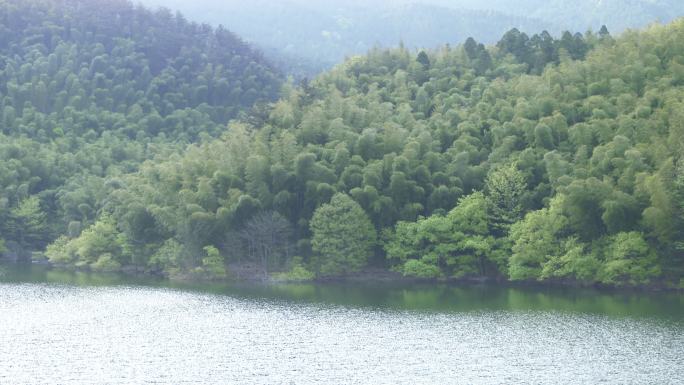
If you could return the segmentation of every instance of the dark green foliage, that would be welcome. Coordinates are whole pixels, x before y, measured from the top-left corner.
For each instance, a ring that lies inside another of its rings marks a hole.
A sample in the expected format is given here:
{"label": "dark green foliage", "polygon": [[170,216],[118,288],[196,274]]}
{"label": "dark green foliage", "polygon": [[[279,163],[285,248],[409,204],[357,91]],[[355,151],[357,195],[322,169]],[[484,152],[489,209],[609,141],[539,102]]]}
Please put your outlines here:
{"label": "dark green foliage", "polygon": [[436,215],[413,222],[399,222],[394,233],[387,234],[387,241],[385,247],[388,257],[398,264],[398,268],[406,275],[424,278],[445,276],[449,277],[486,276],[496,264],[488,258],[494,255],[494,238],[490,236],[490,229],[487,208],[487,201],[483,193],[475,193],[460,200],[458,205],[445,216]]}
{"label": "dark green foliage", "polygon": [[[84,262],[94,268],[115,266],[108,260],[171,272],[213,271],[222,262],[267,263],[264,269],[314,271],[323,276],[355,272],[368,264],[389,266],[411,276],[438,278],[504,277],[517,280],[557,280],[616,285],[677,284],[682,277],[682,176],[680,160],[683,136],[682,93],[677,85],[680,65],[684,65],[684,23],[680,21],[613,38],[567,34],[557,41],[546,34],[530,37],[512,30],[497,47],[485,47],[469,40],[465,46],[418,53],[403,49],[373,49],[364,57],[355,57],[298,88],[287,84],[279,101],[230,124],[218,140],[207,137],[180,153],[143,139],[141,148],[111,152],[97,141],[91,145],[121,162],[76,163],[71,170],[90,166],[94,172],[83,175],[55,198],[64,209],[49,200],[60,180],[35,190],[44,181],[21,177],[23,169],[8,161],[13,172],[0,174],[12,194],[9,208],[37,194],[46,213],[58,212],[85,229],[79,238],[60,240],[50,248],[53,258]],[[291,226],[294,259],[288,252],[261,252],[281,243],[258,240],[260,234],[276,234]],[[51,148],[22,139],[22,146],[0,145],[7,159],[32,159],[32,153]],[[71,246],[109,238],[112,229],[118,246],[95,257]],[[35,171],[50,180],[53,174],[54,161],[35,162]],[[386,258],[373,244],[376,232],[384,234]],[[108,133],[101,138],[116,147],[119,136]]]}
{"label": "dark green foliage", "polygon": [[430,62],[429,58],[425,52],[426,51],[420,51],[416,59],[418,63],[420,63],[423,67],[426,70],[430,68]]}
{"label": "dark green foliage", "polygon": [[98,135],[105,131],[115,131],[133,138],[163,135],[193,140],[202,132],[216,132],[216,124],[224,124],[241,110],[250,107],[258,100],[270,100],[279,93],[279,81],[261,57],[227,30],[189,23],[181,16],[163,10],[152,12],[124,0],[5,0],[0,5],[4,31],[0,51],[3,63],[2,82],[5,113],[3,132],[15,134],[21,131],[36,135],[43,140],[69,134],[84,135],[91,130]]}
{"label": "dark green foliage", "polygon": [[[255,102],[272,100],[278,95],[281,83],[278,76],[262,57],[229,31],[187,22],[182,15],[161,11],[154,12],[123,0],[1,0],[0,6],[0,230],[14,254],[42,249],[60,233],[75,236],[97,218],[107,201],[109,192],[120,187],[122,175],[136,171],[140,163],[157,155],[179,152],[187,143],[218,136],[229,120],[248,110]],[[144,206],[136,205],[122,217],[120,227],[135,245],[164,241],[164,235],[156,232],[154,218]]]}
{"label": "dark green foliage", "polygon": [[322,276],[338,275],[358,271],[366,265],[368,258],[372,253],[372,249],[376,241],[376,231],[362,208],[346,194],[338,194],[333,196],[329,204],[324,204],[317,209],[312,218],[310,225],[312,236],[311,243],[312,249],[315,254],[315,263],[316,269]]}
{"label": "dark green foliage", "polygon": [[517,62],[527,64],[527,72],[538,74],[542,72],[547,64],[558,64],[562,55],[568,55],[571,59],[576,60],[584,59],[590,47],[582,34],[576,33],[574,35],[567,31],[563,33],[561,39],[557,40],[552,37],[546,30],[540,34],[536,34],[531,37],[515,28],[506,33],[503,37],[497,44],[500,54],[510,54],[514,56]]}

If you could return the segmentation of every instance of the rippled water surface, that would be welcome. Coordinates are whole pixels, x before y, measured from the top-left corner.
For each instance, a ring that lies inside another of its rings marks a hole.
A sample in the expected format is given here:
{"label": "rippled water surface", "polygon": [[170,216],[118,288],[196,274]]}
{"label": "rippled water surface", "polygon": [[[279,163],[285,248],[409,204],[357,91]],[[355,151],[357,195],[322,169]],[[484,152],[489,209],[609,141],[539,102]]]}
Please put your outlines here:
{"label": "rippled water surface", "polygon": [[0,384],[60,383],[67,384],[205,383],[210,384],[657,384],[684,384],[684,300],[680,294],[637,294],[584,291],[570,294],[561,290],[430,287],[379,287],[352,285],[289,285],[265,287],[203,285],[174,288],[163,282],[132,281],[116,277],[94,276],[26,268],[19,271],[5,268],[0,281]]}

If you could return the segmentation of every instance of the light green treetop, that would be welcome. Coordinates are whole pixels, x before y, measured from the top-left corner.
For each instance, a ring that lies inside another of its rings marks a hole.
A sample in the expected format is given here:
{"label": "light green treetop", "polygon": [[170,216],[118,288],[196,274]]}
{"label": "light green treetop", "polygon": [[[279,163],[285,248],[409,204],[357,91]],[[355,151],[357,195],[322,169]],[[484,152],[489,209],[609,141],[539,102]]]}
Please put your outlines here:
{"label": "light green treetop", "polygon": [[322,275],[334,275],[357,271],[365,266],[368,258],[371,254],[376,241],[376,231],[363,209],[352,199],[348,196],[340,193],[333,196],[329,204],[322,205],[315,212],[310,223],[312,235],[311,245],[317,259],[318,272]]}

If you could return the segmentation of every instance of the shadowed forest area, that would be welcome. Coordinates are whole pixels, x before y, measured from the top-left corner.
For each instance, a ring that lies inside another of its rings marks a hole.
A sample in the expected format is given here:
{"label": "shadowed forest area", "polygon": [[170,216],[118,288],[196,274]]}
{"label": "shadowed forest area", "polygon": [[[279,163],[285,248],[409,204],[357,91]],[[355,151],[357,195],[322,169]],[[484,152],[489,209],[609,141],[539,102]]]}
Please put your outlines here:
{"label": "shadowed forest area", "polygon": [[353,56],[312,80],[294,82],[229,30],[191,23],[178,13],[154,11],[120,0],[0,0],[0,240],[5,256],[26,257],[43,252],[52,264],[101,271],[135,270],[184,277],[221,278],[231,275],[231,266],[251,264],[260,272],[294,280],[345,276],[372,268],[425,279],[483,279],[558,282],[588,285],[684,288],[684,33],[684,20],[613,35],[604,27],[595,32],[528,33],[511,28],[494,44],[484,44],[473,38],[432,49],[372,48],[365,55]]}

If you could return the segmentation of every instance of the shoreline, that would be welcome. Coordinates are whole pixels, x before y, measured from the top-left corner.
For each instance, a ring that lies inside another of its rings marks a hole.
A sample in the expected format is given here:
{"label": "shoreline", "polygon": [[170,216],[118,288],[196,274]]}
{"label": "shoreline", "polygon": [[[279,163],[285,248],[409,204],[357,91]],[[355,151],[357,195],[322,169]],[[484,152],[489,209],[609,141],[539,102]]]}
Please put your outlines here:
{"label": "shoreline", "polygon": [[455,287],[481,286],[509,288],[544,289],[585,289],[616,293],[684,293],[684,288],[669,287],[661,282],[645,286],[614,286],[599,284],[587,284],[574,281],[511,281],[506,279],[490,277],[449,278],[444,279],[408,277],[388,269],[374,267],[370,267],[357,272],[344,275],[325,277],[319,277],[309,280],[291,280],[273,277],[279,272],[274,272],[267,274],[248,265],[239,265],[235,264],[227,266],[229,276],[218,278],[203,277],[189,273],[185,273],[174,276],[136,266],[125,266],[117,271],[97,271],[66,265],[53,264],[46,260],[15,261],[0,258],[0,265],[34,265],[67,272],[77,272],[95,274],[110,274],[140,278],[152,278],[172,282],[191,283],[243,283],[267,286],[283,284],[302,284],[325,285],[352,283],[363,285],[379,284],[384,285],[422,285],[431,286],[446,285]]}

